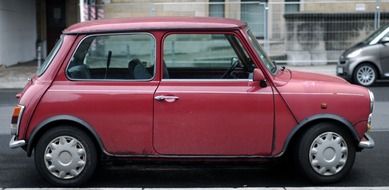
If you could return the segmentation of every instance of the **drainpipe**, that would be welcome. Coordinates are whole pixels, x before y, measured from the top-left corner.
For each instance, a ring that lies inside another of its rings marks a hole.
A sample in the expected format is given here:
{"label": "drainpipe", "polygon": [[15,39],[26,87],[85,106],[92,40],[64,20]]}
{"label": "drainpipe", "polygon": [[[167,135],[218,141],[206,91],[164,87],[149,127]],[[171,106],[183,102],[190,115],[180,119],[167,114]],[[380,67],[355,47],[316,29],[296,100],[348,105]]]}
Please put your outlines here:
{"label": "drainpipe", "polygon": [[268,14],[269,10],[268,3],[266,2],[262,5],[264,5],[264,44],[265,50],[266,52],[270,52],[269,48],[269,44],[268,27],[269,27],[268,22]]}
{"label": "drainpipe", "polygon": [[40,42],[38,42],[36,55],[37,57],[37,68],[39,69],[41,67],[42,61],[42,43]]}
{"label": "drainpipe", "polygon": [[84,5],[85,7],[84,3],[85,4],[84,0],[79,0],[79,4],[80,18],[80,22],[84,22],[85,20]]}
{"label": "drainpipe", "polygon": [[381,12],[381,0],[377,0],[377,29],[380,28],[380,20],[381,14],[380,16]]}

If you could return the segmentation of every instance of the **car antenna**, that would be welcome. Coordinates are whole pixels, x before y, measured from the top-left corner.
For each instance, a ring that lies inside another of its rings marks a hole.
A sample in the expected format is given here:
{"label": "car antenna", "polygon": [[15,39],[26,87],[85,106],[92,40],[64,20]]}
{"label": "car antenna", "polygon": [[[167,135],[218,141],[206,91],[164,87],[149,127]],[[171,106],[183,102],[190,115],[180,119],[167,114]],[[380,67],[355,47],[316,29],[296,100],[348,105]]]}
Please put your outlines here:
{"label": "car antenna", "polygon": [[106,66],[105,75],[104,79],[107,79],[109,67],[110,65],[112,53],[112,51],[108,51],[107,61]]}

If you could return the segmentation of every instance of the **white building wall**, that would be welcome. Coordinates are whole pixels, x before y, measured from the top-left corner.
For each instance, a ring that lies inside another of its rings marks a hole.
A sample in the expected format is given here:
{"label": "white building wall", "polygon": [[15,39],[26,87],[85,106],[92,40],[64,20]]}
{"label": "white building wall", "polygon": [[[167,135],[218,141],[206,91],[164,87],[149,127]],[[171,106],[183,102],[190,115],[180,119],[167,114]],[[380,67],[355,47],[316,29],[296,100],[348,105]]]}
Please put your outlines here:
{"label": "white building wall", "polygon": [[32,60],[36,58],[35,53],[35,47],[37,35],[36,24],[36,5],[35,0],[0,0],[0,65],[11,65],[15,64],[19,62],[23,62]]}

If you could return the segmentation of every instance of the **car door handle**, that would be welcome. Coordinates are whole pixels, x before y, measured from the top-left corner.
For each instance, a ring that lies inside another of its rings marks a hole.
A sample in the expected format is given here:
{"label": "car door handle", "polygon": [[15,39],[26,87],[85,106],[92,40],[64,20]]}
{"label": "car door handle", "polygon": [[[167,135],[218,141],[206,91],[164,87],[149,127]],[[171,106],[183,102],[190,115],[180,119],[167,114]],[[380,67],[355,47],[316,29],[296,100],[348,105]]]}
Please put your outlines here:
{"label": "car door handle", "polygon": [[172,96],[160,95],[161,96],[157,96],[153,98],[158,101],[163,101],[163,100],[167,102],[174,102],[180,98],[176,96]]}

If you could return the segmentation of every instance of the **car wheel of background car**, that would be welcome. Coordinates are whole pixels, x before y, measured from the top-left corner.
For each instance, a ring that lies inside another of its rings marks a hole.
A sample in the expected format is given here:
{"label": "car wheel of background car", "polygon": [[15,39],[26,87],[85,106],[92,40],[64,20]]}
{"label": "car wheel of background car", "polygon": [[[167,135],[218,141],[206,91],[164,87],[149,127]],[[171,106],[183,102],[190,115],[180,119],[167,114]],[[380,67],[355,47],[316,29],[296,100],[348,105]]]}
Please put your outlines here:
{"label": "car wheel of background car", "polygon": [[339,180],[349,172],[354,162],[355,156],[355,144],[347,131],[343,128],[330,123],[320,123],[310,127],[302,136],[295,146],[294,157],[298,167],[305,176],[315,183],[332,183]]}
{"label": "car wheel of background car", "polygon": [[97,162],[97,155],[96,148],[90,137],[81,130],[70,126],[62,126],[51,129],[42,135],[35,148],[35,164],[37,169],[45,179],[54,185],[61,186],[78,186],[86,182],[93,174],[96,168]]}
{"label": "car wheel of background car", "polygon": [[377,77],[377,72],[373,65],[366,63],[364,63],[357,66],[354,72],[354,82],[363,86],[368,86],[372,85],[375,81]]}

